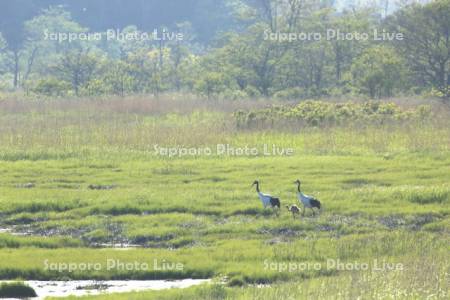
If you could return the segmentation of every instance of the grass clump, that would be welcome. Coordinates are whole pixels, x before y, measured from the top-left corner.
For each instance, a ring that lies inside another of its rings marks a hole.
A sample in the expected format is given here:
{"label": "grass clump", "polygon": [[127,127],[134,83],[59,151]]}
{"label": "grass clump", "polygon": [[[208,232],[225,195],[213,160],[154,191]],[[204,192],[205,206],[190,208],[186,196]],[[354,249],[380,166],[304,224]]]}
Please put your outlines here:
{"label": "grass clump", "polygon": [[450,202],[450,189],[440,189],[434,188],[436,189],[430,189],[423,191],[417,191],[417,189],[408,192],[406,196],[407,200],[413,203],[422,204],[431,204],[433,203],[442,204]]}
{"label": "grass clump", "polygon": [[228,283],[228,286],[233,287],[238,287],[246,285],[246,282],[243,276],[238,275],[231,278]]}
{"label": "grass clump", "polygon": [[26,298],[37,297],[37,295],[33,288],[27,285],[22,282],[13,282],[9,283],[2,283],[0,286],[0,298]]}
{"label": "grass clump", "polygon": [[18,248],[31,247],[48,249],[65,248],[75,248],[82,247],[83,243],[79,240],[69,237],[50,237],[20,236],[16,236],[8,234],[0,234],[0,249],[5,248]]}

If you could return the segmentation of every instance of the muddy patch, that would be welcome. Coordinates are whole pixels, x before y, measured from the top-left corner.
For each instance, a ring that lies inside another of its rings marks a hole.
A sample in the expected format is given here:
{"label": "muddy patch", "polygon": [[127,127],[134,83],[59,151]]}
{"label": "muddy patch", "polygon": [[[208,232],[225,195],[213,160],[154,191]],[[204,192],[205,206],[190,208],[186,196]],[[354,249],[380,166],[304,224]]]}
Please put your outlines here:
{"label": "muddy patch", "polygon": [[432,223],[436,221],[440,221],[442,219],[441,217],[430,214],[426,214],[422,215],[417,215],[412,218],[409,228],[413,230],[419,230],[424,226],[428,224]]}
{"label": "muddy patch", "polygon": [[118,186],[114,185],[96,185],[92,184],[88,186],[88,189],[93,190],[112,190],[116,188]]}
{"label": "muddy patch", "polygon": [[431,214],[423,214],[419,215],[405,216],[396,215],[384,216],[378,218],[379,223],[390,229],[394,229],[401,228],[411,230],[419,230],[425,225],[438,221],[442,219],[440,216]]}
{"label": "muddy patch", "polygon": [[266,228],[264,227],[259,229],[255,232],[258,234],[269,235],[273,235],[279,237],[298,237],[303,236],[306,234],[304,230],[300,230],[289,228]]}
{"label": "muddy patch", "polygon": [[23,225],[21,226],[15,225],[8,227],[1,227],[0,229],[0,233],[6,233],[15,236],[29,236],[34,234],[34,232],[29,225]]}
{"label": "muddy patch", "polygon": [[21,189],[30,189],[35,188],[36,185],[33,183],[26,183],[24,184],[19,184],[15,186],[16,188]]}
{"label": "muddy patch", "polygon": [[390,216],[385,216],[378,218],[379,223],[388,228],[389,229],[394,229],[405,226],[406,224],[406,220],[403,218],[405,217],[392,215]]}
{"label": "muddy patch", "polygon": [[93,244],[89,244],[89,247],[106,249],[125,250],[131,250],[141,248],[145,247],[144,246],[139,244],[121,243],[91,243]]}
{"label": "muddy patch", "polygon": [[328,232],[336,231],[338,229],[334,226],[329,224],[320,224],[322,225],[319,225],[315,228],[319,231]]}

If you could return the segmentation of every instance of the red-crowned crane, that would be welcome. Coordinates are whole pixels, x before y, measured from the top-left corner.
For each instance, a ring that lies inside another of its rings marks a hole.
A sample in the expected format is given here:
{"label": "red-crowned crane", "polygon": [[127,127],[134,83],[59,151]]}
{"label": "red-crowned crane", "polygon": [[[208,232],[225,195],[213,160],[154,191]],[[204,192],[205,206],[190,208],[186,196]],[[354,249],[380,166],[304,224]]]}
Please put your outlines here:
{"label": "red-crowned crane", "polygon": [[256,186],[256,191],[265,209],[269,206],[273,208],[278,207],[279,210],[281,206],[281,204],[279,198],[276,198],[270,195],[260,192],[259,183],[260,182],[256,180],[252,185],[253,186],[257,185]]}
{"label": "red-crowned crane", "polygon": [[301,182],[302,181],[298,180],[293,183],[297,184],[298,190],[297,195],[300,203],[303,204],[304,209],[303,212],[303,217],[305,214],[306,208],[310,208],[312,211],[314,216],[315,214],[314,208],[321,209],[321,205],[320,201],[311,196],[306,195],[301,192]]}

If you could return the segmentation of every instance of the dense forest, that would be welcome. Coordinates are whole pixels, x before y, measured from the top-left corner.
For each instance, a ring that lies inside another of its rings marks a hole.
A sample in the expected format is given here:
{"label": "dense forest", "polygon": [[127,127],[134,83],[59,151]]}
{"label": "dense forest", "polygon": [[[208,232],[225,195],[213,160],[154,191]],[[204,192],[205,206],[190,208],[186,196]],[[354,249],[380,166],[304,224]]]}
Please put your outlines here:
{"label": "dense forest", "polygon": [[206,97],[241,98],[274,97],[284,99],[297,99],[349,95],[365,95],[371,98],[380,98],[401,95],[431,95],[448,99],[450,94],[450,0],[419,1],[382,1],[375,5],[371,2],[355,5],[355,1],[269,0],[202,0],[144,1],[140,0],[90,1],[47,0],[35,1],[20,0],[0,2],[0,89],[4,91],[23,91],[29,94],[56,96],[73,96],[120,95],[149,93],[157,95],[168,92],[182,92],[198,94]]}

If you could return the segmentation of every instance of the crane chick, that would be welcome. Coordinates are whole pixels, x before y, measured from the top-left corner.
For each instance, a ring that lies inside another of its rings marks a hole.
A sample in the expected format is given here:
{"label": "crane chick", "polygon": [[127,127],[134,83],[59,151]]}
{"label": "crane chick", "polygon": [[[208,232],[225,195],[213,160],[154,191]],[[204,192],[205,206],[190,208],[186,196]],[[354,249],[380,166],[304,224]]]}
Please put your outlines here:
{"label": "crane chick", "polygon": [[300,208],[296,205],[286,205],[287,210],[291,212],[293,216],[294,220],[295,219],[295,215],[300,215]]}

